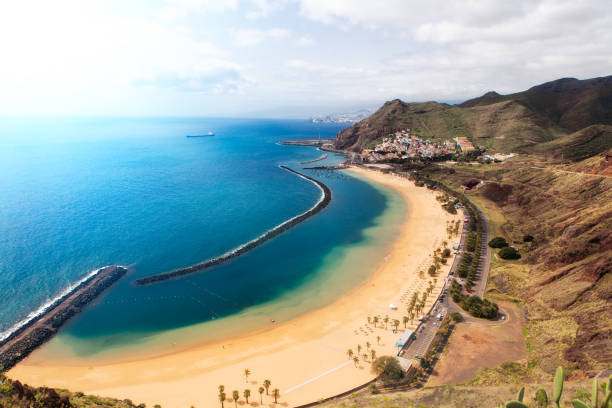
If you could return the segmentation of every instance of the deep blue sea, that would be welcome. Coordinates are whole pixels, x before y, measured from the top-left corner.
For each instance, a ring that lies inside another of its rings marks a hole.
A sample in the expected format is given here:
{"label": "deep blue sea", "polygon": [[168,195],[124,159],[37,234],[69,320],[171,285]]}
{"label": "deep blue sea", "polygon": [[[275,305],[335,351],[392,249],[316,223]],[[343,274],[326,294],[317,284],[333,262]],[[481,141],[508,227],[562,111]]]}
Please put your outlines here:
{"label": "deep blue sea", "polygon": [[[109,349],[145,341],[155,334],[209,322],[258,310],[244,327],[258,328],[272,317],[281,321],[324,304],[365,279],[377,262],[366,250],[352,257],[351,248],[368,246],[377,250],[390,244],[398,231],[382,226],[384,216],[398,218],[400,202],[392,193],[342,172],[300,170],[305,166],[340,163],[344,157],[330,153],[327,160],[309,165],[299,164],[324,154],[314,148],[277,145],[279,140],[335,136],[341,128],[337,125],[314,124],[304,120],[168,118],[107,118],[51,119],[0,118],[0,333],[6,331],[93,270],[111,264],[130,266],[130,273],[63,328],[56,341],[76,355],[87,356]],[[193,275],[144,287],[132,285],[134,279],[194,264],[226,252],[313,206],[321,192],[311,183],[277,167],[282,163],[323,181],[332,191],[332,202],[325,210],[245,255],[226,264]],[[214,137],[186,138],[187,134],[203,134],[213,130]]]}

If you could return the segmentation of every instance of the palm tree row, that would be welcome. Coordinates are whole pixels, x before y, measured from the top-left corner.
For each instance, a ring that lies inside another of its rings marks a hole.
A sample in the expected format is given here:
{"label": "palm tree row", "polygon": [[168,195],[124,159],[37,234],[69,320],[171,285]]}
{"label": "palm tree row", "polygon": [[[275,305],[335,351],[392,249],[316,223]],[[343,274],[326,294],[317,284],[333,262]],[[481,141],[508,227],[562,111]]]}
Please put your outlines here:
{"label": "palm tree row", "polygon": [[[267,379],[263,381],[263,385],[258,388],[258,391],[260,395],[260,403],[263,404],[263,396],[264,390],[268,396],[269,394],[269,389],[272,383]],[[218,388],[219,392],[218,397],[222,408],[224,408],[224,403],[227,399],[224,385],[219,385]],[[237,402],[240,398],[240,394],[238,390],[232,391],[231,399],[235,403],[235,407],[237,407]],[[277,404],[277,401],[280,396],[280,390],[276,388],[272,390],[272,395],[274,398],[274,403]],[[251,396],[251,389],[245,389],[242,394],[245,399],[247,404],[249,403],[249,399]],[[244,369],[244,374],[247,384],[248,382],[248,377],[252,372],[248,369]]]}

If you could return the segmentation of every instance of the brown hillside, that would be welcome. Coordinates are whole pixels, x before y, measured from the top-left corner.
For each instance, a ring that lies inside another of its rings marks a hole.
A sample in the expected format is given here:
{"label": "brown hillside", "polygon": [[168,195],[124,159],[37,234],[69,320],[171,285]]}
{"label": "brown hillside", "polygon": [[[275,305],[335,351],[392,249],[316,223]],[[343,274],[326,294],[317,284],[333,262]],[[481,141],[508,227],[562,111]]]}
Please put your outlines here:
{"label": "brown hillside", "polygon": [[[580,369],[592,374],[612,365],[612,320],[608,316],[612,306],[612,192],[612,178],[572,172],[568,166],[550,169],[522,161],[515,161],[497,165],[483,165],[477,170],[470,166],[455,166],[452,174],[443,168],[430,168],[431,176],[457,187],[466,180],[477,178],[485,181],[484,186],[468,194],[492,207],[497,217],[502,217],[499,234],[503,235],[524,256],[518,261],[504,261],[496,258],[496,269],[492,269],[487,290],[490,296],[500,296],[504,299],[519,299],[526,307],[528,322],[525,334],[529,360],[535,362],[544,371],[550,373],[559,365]],[[534,242],[523,243],[525,233],[534,236]]]}
{"label": "brown hillside", "polygon": [[486,105],[506,100],[512,100],[520,103],[540,115],[549,119],[556,125],[573,132],[593,124],[605,124],[612,125],[612,76],[603,77],[584,80],[580,80],[573,78],[565,78],[535,86],[526,91],[507,95],[501,95],[490,92],[480,97],[464,102],[458,106],[462,107],[470,107]]}

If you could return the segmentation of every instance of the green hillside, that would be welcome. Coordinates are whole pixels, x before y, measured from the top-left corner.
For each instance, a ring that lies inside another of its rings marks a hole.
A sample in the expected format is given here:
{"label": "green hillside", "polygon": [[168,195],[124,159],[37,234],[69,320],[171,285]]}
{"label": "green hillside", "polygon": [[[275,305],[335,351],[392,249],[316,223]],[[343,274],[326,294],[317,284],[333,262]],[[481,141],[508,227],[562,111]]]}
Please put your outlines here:
{"label": "green hillside", "polygon": [[612,125],[612,76],[586,80],[562,79],[533,87],[526,91],[508,95],[501,95],[495,92],[489,92],[480,97],[465,102],[459,105],[450,105],[436,102],[416,103],[406,103],[398,99],[387,102],[377,111],[369,117],[337,134],[336,148],[356,151],[373,147],[379,139],[397,130],[410,128],[414,134],[436,141],[462,136],[468,137],[476,146],[483,146],[491,151],[544,154],[579,160],[610,149],[609,132],[603,128],[580,131],[593,125]]}

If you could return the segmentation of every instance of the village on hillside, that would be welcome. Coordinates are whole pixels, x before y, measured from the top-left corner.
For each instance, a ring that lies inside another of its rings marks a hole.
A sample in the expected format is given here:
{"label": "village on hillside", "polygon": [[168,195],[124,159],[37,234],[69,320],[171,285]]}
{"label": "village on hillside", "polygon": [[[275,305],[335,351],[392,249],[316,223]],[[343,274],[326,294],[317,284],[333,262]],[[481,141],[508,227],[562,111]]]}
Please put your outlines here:
{"label": "village on hillside", "polygon": [[[409,129],[404,129],[391,134],[381,140],[383,141],[377,145],[372,149],[364,149],[361,154],[362,161],[372,163],[389,161],[395,159],[403,159],[427,157],[431,158],[441,156],[452,154],[465,154],[479,150],[465,137],[459,135],[451,140],[445,140],[441,145],[414,135]],[[502,154],[486,155],[483,156],[485,160],[502,161],[515,156],[514,152],[506,155]]]}

